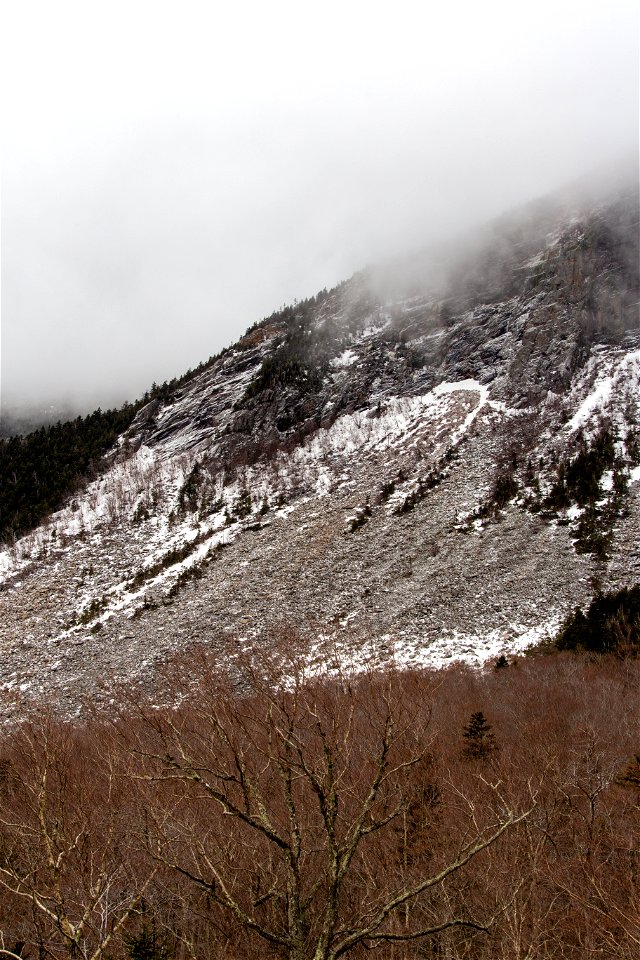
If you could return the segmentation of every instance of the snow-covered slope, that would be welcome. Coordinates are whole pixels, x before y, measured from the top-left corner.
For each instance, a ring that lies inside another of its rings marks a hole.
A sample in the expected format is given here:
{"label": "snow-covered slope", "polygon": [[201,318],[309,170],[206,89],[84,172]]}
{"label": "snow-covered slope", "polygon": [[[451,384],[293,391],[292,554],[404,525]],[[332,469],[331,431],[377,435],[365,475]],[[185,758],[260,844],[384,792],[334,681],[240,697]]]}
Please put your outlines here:
{"label": "snow-covered slope", "polygon": [[331,292],[263,321],[170,399],[146,406],[112,453],[107,470],[46,524],[0,554],[0,683],[6,698],[53,695],[69,711],[87,694],[109,698],[111,678],[149,683],[159,662],[197,641],[214,646],[225,669],[247,645],[297,638],[320,669],[392,658],[400,662],[441,664],[457,657],[477,662],[522,648],[556,629],[569,609],[588,598],[597,586],[637,583],[640,566],[640,492],[638,278],[631,251],[637,247],[637,211],[629,197],[541,231],[483,251],[450,272],[436,288],[384,295],[364,273]]}

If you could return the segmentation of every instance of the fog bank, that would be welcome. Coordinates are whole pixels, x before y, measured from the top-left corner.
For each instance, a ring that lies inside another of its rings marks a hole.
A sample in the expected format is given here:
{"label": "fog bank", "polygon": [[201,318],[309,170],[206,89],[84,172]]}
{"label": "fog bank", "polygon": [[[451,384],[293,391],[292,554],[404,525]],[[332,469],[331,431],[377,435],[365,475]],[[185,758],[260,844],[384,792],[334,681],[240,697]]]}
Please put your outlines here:
{"label": "fog bank", "polygon": [[2,399],[10,407],[53,403],[77,409],[120,403],[204,360],[280,305],[333,285],[364,265],[443,241],[623,155],[636,156],[638,139],[637,22],[635,3],[538,4],[528,12],[503,3],[459,6],[451,13],[425,11],[421,5],[326,4],[314,14],[287,3],[246,4],[224,13],[196,1],[179,7],[144,3],[110,5],[108,19],[80,4],[23,4],[9,15],[13,41],[4,60],[5,84],[17,92],[5,119],[2,194]]}

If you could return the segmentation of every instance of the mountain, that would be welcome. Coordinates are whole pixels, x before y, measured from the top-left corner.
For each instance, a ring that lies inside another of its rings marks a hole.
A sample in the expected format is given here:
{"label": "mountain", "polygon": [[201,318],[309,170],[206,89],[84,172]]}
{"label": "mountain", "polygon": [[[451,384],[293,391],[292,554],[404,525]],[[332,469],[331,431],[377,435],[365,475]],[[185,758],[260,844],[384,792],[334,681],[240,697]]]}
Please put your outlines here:
{"label": "mountain", "polygon": [[296,642],[322,671],[367,662],[441,665],[458,658],[478,662],[520,650],[557,632],[568,614],[600,591],[636,585],[640,579],[640,352],[637,187],[611,193],[547,199],[500,220],[463,243],[364,271],[337,287],[274,314],[253,326],[235,345],[136,408],[105,459],[57,512],[0,553],[0,682],[9,711],[17,700],[53,698],[70,713],[87,697],[108,702],[111,678],[149,685],[166,657],[204,642],[225,671],[254,645]]}

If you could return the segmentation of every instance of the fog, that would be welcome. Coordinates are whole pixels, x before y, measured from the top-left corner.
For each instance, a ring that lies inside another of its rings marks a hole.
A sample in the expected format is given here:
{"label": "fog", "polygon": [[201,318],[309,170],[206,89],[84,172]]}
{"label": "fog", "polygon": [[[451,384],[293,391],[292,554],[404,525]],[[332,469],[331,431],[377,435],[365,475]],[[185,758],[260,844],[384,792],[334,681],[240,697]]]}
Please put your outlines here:
{"label": "fog", "polygon": [[279,306],[332,286],[363,266],[458,236],[484,221],[624,156],[636,156],[638,145],[638,32],[636,3],[456,4],[446,13],[429,4],[326,3],[305,11],[297,3],[237,4],[225,12],[208,3],[49,4],[24,2],[4,16],[3,82],[11,93],[3,121],[1,390],[4,410],[50,405],[78,410],[121,403],[201,362]]}

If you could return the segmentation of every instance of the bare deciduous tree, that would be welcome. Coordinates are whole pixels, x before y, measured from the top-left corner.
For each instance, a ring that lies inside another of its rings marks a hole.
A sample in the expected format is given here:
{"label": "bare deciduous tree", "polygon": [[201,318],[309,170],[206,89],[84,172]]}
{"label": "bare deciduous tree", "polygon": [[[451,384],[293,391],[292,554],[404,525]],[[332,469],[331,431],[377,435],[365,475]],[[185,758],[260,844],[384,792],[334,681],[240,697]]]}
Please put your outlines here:
{"label": "bare deciduous tree", "polygon": [[415,817],[417,788],[431,747],[428,680],[392,674],[336,683],[311,683],[297,677],[284,686],[253,678],[253,694],[239,698],[216,684],[202,685],[188,707],[173,713],[148,711],[134,753],[142,763],[139,775],[147,782],[151,852],[158,863],[175,871],[204,893],[218,912],[292,960],[336,960],[360,947],[416,940],[456,926],[485,931],[489,920],[442,908],[443,898],[432,896],[511,828],[530,815],[532,806],[518,810],[508,807],[497,786],[485,783],[483,809],[470,802],[449,845],[428,856],[418,852],[407,869],[407,857],[398,856],[398,832],[409,815]]}
{"label": "bare deciduous tree", "polygon": [[43,945],[55,956],[62,949],[69,957],[96,960],[104,957],[141,900],[157,867],[151,866],[146,875],[138,870],[138,862],[130,843],[135,805],[122,779],[117,775],[110,754],[78,730],[46,718],[20,727],[11,738],[11,760],[3,765],[0,792],[3,798],[0,813],[0,887],[29,905]]}

